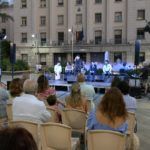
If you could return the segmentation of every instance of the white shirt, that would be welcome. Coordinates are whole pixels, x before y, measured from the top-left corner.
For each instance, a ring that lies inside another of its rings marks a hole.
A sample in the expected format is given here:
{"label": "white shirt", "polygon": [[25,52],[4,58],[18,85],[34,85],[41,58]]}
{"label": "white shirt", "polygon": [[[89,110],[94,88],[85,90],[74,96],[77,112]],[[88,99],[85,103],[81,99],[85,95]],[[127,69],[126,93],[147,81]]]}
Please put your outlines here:
{"label": "white shirt", "polygon": [[55,76],[55,80],[59,80],[60,79],[60,75],[62,71],[62,69],[61,65],[55,65],[54,68]]}
{"label": "white shirt", "polygon": [[103,72],[104,74],[108,72],[111,73],[112,69],[112,66],[109,64],[105,64],[103,67]]}
{"label": "white shirt", "polygon": [[34,96],[29,94],[23,94],[22,96],[18,97],[16,97],[13,101],[13,108],[12,106],[13,113],[13,120],[24,120],[31,121],[39,123],[45,122],[49,121],[49,120],[51,116],[51,114],[46,110],[46,106],[45,106],[44,102],[43,102],[39,100]]}

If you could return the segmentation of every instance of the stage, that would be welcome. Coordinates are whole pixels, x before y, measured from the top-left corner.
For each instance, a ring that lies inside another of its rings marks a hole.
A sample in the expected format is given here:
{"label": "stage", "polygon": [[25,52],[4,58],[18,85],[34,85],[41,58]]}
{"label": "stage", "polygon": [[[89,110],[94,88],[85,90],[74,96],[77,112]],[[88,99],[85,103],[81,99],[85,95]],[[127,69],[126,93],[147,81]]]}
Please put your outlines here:
{"label": "stage", "polygon": [[[66,81],[60,80],[49,80],[49,86],[51,86],[55,88],[57,92],[58,91],[65,91],[70,92],[70,91],[72,84],[72,83]],[[102,93],[100,92],[104,93],[106,89],[110,88],[111,84],[112,83],[102,82],[85,82],[88,84],[93,85],[94,89],[95,89],[96,93]]]}

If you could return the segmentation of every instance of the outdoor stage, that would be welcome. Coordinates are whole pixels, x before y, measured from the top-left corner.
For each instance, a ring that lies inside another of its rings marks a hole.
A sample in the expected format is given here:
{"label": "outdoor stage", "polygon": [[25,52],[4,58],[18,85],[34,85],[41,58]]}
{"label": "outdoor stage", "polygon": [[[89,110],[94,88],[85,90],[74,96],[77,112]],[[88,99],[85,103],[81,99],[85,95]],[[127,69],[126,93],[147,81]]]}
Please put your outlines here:
{"label": "outdoor stage", "polygon": [[[66,81],[60,80],[49,80],[49,85],[53,87],[58,91],[65,91],[70,92],[70,91],[72,84],[72,83]],[[104,93],[106,89],[110,88],[111,83],[103,82],[85,82],[88,84],[93,85],[94,89],[95,89],[96,93],[102,93],[100,92]]]}

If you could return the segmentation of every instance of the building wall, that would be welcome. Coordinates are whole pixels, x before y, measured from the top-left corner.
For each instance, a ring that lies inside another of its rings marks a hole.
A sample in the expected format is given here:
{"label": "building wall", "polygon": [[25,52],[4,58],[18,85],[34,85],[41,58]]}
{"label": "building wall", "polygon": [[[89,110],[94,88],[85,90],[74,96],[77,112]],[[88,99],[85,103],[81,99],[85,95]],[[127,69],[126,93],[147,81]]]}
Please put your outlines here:
{"label": "building wall", "polygon": [[[82,5],[77,5],[75,0],[64,0],[64,6],[59,6],[57,0],[47,0],[45,9],[40,7],[40,0],[27,0],[27,8],[21,8],[21,0],[15,0],[14,5],[14,20],[15,18],[14,27],[14,40],[18,48],[17,55],[20,59],[24,53],[28,54],[28,61],[31,66],[33,66],[37,63],[40,63],[41,54],[45,55],[43,59],[46,59],[48,65],[53,65],[54,61],[54,53],[66,53],[66,59],[71,60],[72,47],[71,46],[72,34],[74,38],[74,53],[87,53],[87,61],[89,61],[91,56],[90,54],[93,52],[103,53],[101,52],[109,51],[111,55],[111,61],[114,62],[114,53],[118,52],[122,52],[122,61],[134,62],[134,43],[137,38],[137,28],[143,28],[146,24],[145,20],[138,20],[137,15],[137,10],[141,9],[145,9],[145,19],[150,20],[150,0],[122,0],[122,2],[115,2],[115,0],[102,0],[102,3],[98,4],[95,3],[95,0],[82,0]],[[149,52],[150,42],[150,34],[145,32],[145,39],[141,39],[142,47],[141,52],[145,52],[145,59],[149,60],[150,56]],[[122,30],[122,40],[121,44],[114,44],[115,41],[114,36],[114,31],[119,29]],[[102,41],[97,45],[95,45],[95,30],[102,30]],[[83,31],[84,35],[83,39],[80,43],[76,43],[76,31]],[[40,44],[40,32],[46,32],[46,45],[42,46]],[[21,43],[21,32],[27,32],[28,43]],[[122,22],[116,22],[115,20],[115,12],[122,12]],[[95,23],[95,13],[102,13],[102,19],[101,23]],[[58,40],[58,32],[64,32],[64,42],[60,44]],[[40,16],[46,16],[46,26],[40,26]],[[82,23],[77,25],[76,21],[76,14],[82,14]],[[58,21],[58,16],[63,14],[64,18],[64,24],[59,26]],[[21,17],[27,16],[27,26],[21,26]],[[73,29],[73,34],[67,31],[69,29]],[[36,35],[33,39],[32,34]]]}

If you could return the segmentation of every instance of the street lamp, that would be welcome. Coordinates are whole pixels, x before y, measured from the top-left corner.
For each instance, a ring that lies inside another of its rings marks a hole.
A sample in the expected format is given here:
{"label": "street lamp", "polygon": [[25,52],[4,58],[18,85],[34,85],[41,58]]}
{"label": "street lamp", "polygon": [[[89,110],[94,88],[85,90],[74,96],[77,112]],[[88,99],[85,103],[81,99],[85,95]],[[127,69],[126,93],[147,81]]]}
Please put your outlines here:
{"label": "street lamp", "polygon": [[74,51],[73,53],[74,49],[74,44],[73,46],[74,42],[74,38],[73,27],[72,29],[68,29],[68,32],[71,33],[72,41],[71,39],[72,45],[72,64],[73,62],[73,55]]}
{"label": "street lamp", "polygon": [[38,39],[37,35],[33,34],[32,35],[33,40],[34,38],[35,47],[37,54],[37,64],[38,66],[38,61],[39,63],[38,58]]}
{"label": "street lamp", "polygon": [[3,34],[0,33],[0,81],[1,83],[2,71],[2,50],[1,43],[2,41],[7,39],[7,36]]}

